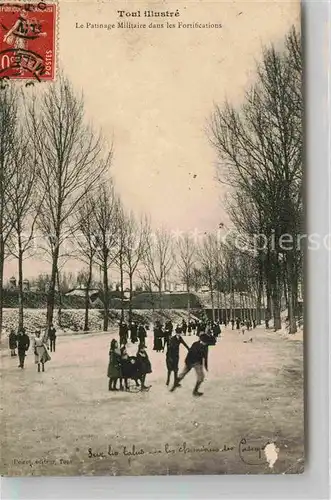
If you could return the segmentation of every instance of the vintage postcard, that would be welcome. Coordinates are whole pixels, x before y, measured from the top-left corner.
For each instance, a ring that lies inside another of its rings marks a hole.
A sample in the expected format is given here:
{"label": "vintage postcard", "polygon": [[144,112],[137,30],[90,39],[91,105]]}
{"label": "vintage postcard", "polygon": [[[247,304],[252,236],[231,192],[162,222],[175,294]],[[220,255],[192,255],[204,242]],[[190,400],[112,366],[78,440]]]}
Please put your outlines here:
{"label": "vintage postcard", "polygon": [[2,476],[249,474],[296,474],[304,471],[304,375],[303,352],[304,304],[303,248],[308,237],[304,234],[301,17],[299,1],[196,1],[86,0],[0,1],[0,209],[1,445],[0,468]]}

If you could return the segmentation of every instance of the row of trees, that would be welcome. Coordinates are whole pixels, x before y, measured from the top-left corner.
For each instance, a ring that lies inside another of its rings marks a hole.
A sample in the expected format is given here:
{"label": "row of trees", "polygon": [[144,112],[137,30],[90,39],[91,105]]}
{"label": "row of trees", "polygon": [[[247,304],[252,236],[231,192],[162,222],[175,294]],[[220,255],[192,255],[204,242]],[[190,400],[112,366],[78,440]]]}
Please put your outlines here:
{"label": "row of trees", "polygon": [[53,322],[56,288],[61,289],[61,271],[69,259],[81,260],[83,269],[80,278],[86,289],[86,304],[85,329],[88,329],[89,292],[93,282],[93,271],[101,269],[104,310],[104,330],[108,329],[110,278],[110,270],[116,268],[120,276],[120,287],[123,306],[124,298],[124,280],[129,279],[129,318],[133,317],[131,308],[134,279],[137,275],[148,289],[157,288],[160,298],[176,259],[178,270],[177,278],[186,282],[188,291],[192,288],[193,275],[201,277],[203,271],[196,269],[197,254],[195,242],[186,235],[175,242],[171,234],[162,228],[152,232],[147,217],[136,218],[133,214],[125,212],[111,179],[112,148],[107,149],[100,135],[86,123],[83,98],[76,95],[69,81],[62,76],[57,83],[35,96],[33,89],[20,88],[11,84],[4,86],[0,92],[0,125],[1,129],[0,168],[0,323],[2,326],[3,284],[3,274],[5,259],[15,257],[18,265],[19,327],[23,327],[24,319],[23,286],[23,264],[25,259],[32,256],[48,260],[50,267],[47,295],[47,326]]}
{"label": "row of trees", "polygon": [[[218,169],[219,181],[232,185],[232,194],[229,204],[229,212],[236,229],[250,243],[251,251],[238,253],[243,265],[250,267],[256,283],[258,304],[265,293],[267,300],[267,316],[273,316],[275,330],[281,328],[281,297],[286,300],[291,334],[297,330],[298,302],[298,289],[302,287],[303,251],[300,237],[303,225],[303,135],[302,58],[299,32],[292,28],[280,50],[272,46],[264,49],[262,62],[258,64],[256,83],[246,92],[244,101],[238,109],[228,103],[222,106],[216,106],[210,124],[210,139],[218,154],[219,162]],[[265,244],[256,244],[256,235],[260,235]]]}
{"label": "row of trees", "polygon": [[[231,196],[228,209],[237,234],[222,239],[222,231],[205,235],[198,241],[186,234],[174,236],[162,228],[152,232],[148,217],[138,217],[124,209],[112,182],[111,169],[113,154],[100,135],[86,122],[83,97],[76,95],[69,81],[62,75],[56,84],[35,94],[33,89],[19,88],[9,84],[0,89],[0,327],[2,320],[4,262],[10,255],[18,261],[19,323],[23,327],[24,316],[23,297],[23,262],[26,257],[36,253],[51,263],[47,302],[47,326],[53,322],[56,287],[60,288],[61,271],[69,258],[82,262],[81,281],[86,287],[85,329],[88,329],[89,295],[95,269],[101,270],[104,311],[104,330],[108,329],[109,311],[110,275],[112,268],[119,274],[123,319],[124,315],[124,281],[129,280],[129,320],[132,318],[132,297],[134,280],[138,277],[149,291],[156,287],[160,299],[170,275],[184,282],[188,295],[188,317],[190,313],[190,292],[202,285],[208,285],[214,320],[216,309],[229,309],[232,318],[236,291],[245,305],[256,309],[256,320],[260,322],[265,296],[268,319],[273,316],[275,330],[281,327],[281,301],[284,296],[288,308],[291,332],[295,332],[298,313],[298,289],[302,281],[302,248],[295,244],[300,233],[303,216],[302,197],[302,132],[301,53],[298,33],[293,29],[286,38],[283,49],[265,48],[262,61],[258,66],[256,83],[246,92],[243,104],[238,109],[227,103],[223,106],[216,106],[210,122],[210,139],[219,156],[219,181],[231,184]],[[281,241],[283,235],[291,235],[293,244],[284,248]],[[264,245],[257,245],[256,235],[261,235]],[[246,243],[245,247],[238,245],[238,234]]]}

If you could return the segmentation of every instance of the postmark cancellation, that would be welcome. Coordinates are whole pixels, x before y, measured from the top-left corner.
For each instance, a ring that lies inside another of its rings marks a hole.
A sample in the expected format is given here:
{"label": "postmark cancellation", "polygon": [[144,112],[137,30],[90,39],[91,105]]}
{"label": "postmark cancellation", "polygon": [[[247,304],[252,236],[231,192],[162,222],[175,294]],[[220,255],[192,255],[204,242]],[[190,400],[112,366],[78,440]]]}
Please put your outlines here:
{"label": "postmark cancellation", "polygon": [[30,3],[0,3],[0,78],[6,78],[24,80],[34,78],[40,81],[54,81],[56,72],[56,45],[58,5],[54,2],[45,2],[41,1]]}

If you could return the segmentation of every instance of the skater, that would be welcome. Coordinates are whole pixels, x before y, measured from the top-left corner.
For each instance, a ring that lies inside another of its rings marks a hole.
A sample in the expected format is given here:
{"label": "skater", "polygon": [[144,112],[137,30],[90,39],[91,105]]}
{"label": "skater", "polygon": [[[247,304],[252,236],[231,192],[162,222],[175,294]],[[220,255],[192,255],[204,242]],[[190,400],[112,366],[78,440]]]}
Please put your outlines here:
{"label": "skater", "polygon": [[175,333],[177,334],[181,334],[182,333],[182,329],[179,324],[177,324],[175,329]]}
{"label": "skater", "polygon": [[240,328],[240,321],[238,317],[236,319],[236,329],[239,330]]}
{"label": "skater", "polygon": [[175,333],[175,335],[170,338],[166,355],[167,377],[166,385],[169,385],[170,381],[171,373],[174,372],[174,383],[176,383],[178,378],[179,352],[180,346],[181,344],[185,346],[188,351],[189,347],[183,339],[179,333]]}
{"label": "skater", "polygon": [[137,326],[136,323],[132,322],[131,324],[130,333],[131,334],[130,339],[133,344],[137,342],[138,342]]}
{"label": "skater", "polygon": [[152,386],[146,386],[145,383],[146,375],[150,373],[152,373],[152,369],[150,361],[148,355],[144,346],[140,345],[139,345],[136,357],[137,363],[137,367],[138,377],[141,381],[141,391],[146,390],[147,390]]}
{"label": "skater", "polygon": [[109,383],[108,387],[109,391],[117,391],[116,385],[119,378],[121,378],[121,353],[118,346],[116,339],[112,339],[110,346],[109,355],[109,361],[107,375],[109,379]]}
{"label": "skater", "polygon": [[257,328],[256,327],[256,321],[257,320],[253,319],[253,329]]}
{"label": "skater", "polygon": [[232,330],[234,330],[235,322],[234,318],[232,318],[231,321]]}
{"label": "skater", "polygon": [[174,330],[173,324],[171,320],[169,320],[165,325],[165,330],[169,332],[170,334],[170,338],[173,332],[173,328]]}
{"label": "skater", "polygon": [[35,363],[37,366],[37,371],[40,372],[40,368],[42,367],[42,372],[46,371],[45,370],[45,366],[44,368],[45,363],[51,359],[48,353],[45,341],[45,339],[41,337],[41,331],[37,330],[33,339],[33,347],[35,358]]}
{"label": "skater", "polygon": [[120,346],[126,345],[128,340],[128,327],[126,323],[122,323],[122,321],[119,326],[119,334]]}
{"label": "skater", "polygon": [[13,329],[10,331],[9,338],[9,348],[11,352],[11,357],[13,357],[17,356],[16,352],[17,344],[17,336],[14,330]]}
{"label": "skater", "polygon": [[18,333],[17,338],[17,346],[19,359],[19,363],[18,367],[22,369],[24,368],[24,365],[26,354],[30,346],[30,341],[29,336],[25,333],[25,329],[24,328]]}
{"label": "skater", "polygon": [[171,389],[171,393],[179,386],[182,379],[189,373],[192,368],[194,368],[196,372],[197,378],[196,384],[193,390],[193,396],[202,396],[203,394],[198,390],[204,379],[203,364],[205,367],[206,371],[208,371],[208,351],[209,339],[207,334],[201,334],[199,340],[193,343],[189,350],[185,360],[185,366],[183,370],[179,376]]}
{"label": "skater", "polygon": [[53,325],[52,323],[50,326],[49,333],[48,337],[50,342],[50,350],[51,352],[55,352],[56,342],[56,330]]}
{"label": "skater", "polygon": [[146,328],[145,328],[143,324],[139,324],[138,330],[138,334],[139,342],[141,345],[145,345],[145,340],[147,336]]}
{"label": "skater", "polygon": [[173,329],[173,325],[171,321],[167,321],[167,322],[165,325],[164,339],[164,343],[163,350],[167,347],[166,346],[168,347],[170,338],[171,338]]}
{"label": "skater", "polygon": [[182,325],[182,329],[183,335],[186,335],[187,329],[187,324],[185,320],[183,318]]}
{"label": "skater", "polygon": [[154,328],[154,341],[153,350],[157,351],[155,352],[160,352],[164,350],[162,339],[164,335],[163,332],[162,327],[159,321],[157,321]]}

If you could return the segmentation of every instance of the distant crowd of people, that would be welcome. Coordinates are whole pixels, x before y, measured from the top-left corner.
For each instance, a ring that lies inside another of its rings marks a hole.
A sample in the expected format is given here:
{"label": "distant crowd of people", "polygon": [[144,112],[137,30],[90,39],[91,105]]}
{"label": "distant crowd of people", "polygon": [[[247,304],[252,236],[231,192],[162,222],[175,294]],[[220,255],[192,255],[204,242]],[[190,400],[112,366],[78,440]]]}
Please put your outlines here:
{"label": "distant crowd of people", "polygon": [[[159,353],[166,351],[165,359],[166,373],[166,385],[169,386],[173,375],[173,384],[170,390],[173,391],[179,387],[183,379],[192,368],[195,370],[197,378],[193,393],[196,397],[201,395],[199,388],[204,379],[204,369],[208,371],[208,347],[216,344],[217,338],[221,336],[221,326],[219,321],[198,320],[194,319],[187,322],[183,319],[181,323],[174,325],[170,319],[163,326],[159,320],[154,324],[153,333],[153,350]],[[124,321],[119,323],[119,340],[112,339],[109,351],[109,359],[107,375],[109,380],[109,391],[130,390],[129,381],[133,380],[137,388],[142,391],[148,390],[150,386],[146,385],[146,376],[152,372],[152,367],[147,351],[146,341],[148,326],[142,323],[133,322],[129,325]],[[12,329],[9,335],[9,347],[12,357],[19,357],[19,368],[23,369],[27,353],[31,345],[33,350],[38,372],[44,372],[46,363],[51,360],[49,352],[56,352],[56,330],[52,324],[43,334],[41,330],[36,330],[31,340],[23,327],[17,333]],[[242,333],[256,327],[256,319],[243,321],[238,318],[232,318],[230,322],[232,330],[241,328]],[[180,348],[181,344],[187,351],[183,370],[179,374]],[[129,356],[127,349],[128,341],[133,345],[138,344],[135,356]],[[187,335],[195,335],[199,338],[190,347],[183,338]]]}
{"label": "distant crowd of people", "polygon": [[18,368],[24,369],[25,359],[30,346],[32,347],[38,372],[45,372],[45,363],[51,360],[48,350],[55,353],[56,347],[56,330],[52,324],[49,329],[42,334],[42,330],[36,330],[31,339],[27,334],[25,328],[19,329],[17,333],[12,329],[9,335],[9,348],[11,353],[11,357],[16,357],[18,354],[19,362]]}

